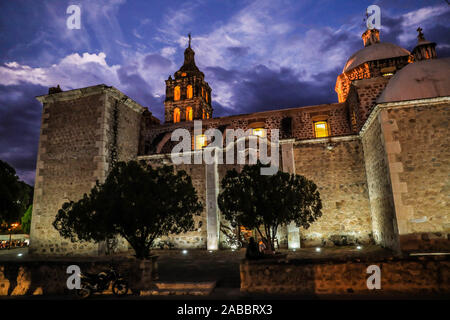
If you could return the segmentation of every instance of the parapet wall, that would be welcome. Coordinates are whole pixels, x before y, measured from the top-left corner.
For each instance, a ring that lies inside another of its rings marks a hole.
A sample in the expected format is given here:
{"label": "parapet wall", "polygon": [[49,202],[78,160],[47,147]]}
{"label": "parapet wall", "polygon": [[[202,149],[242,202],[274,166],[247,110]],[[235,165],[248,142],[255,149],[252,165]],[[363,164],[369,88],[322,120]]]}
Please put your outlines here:
{"label": "parapet wall", "polygon": [[[372,295],[401,293],[406,294],[417,294],[450,293],[450,262],[445,260],[423,259],[398,260],[370,261],[324,262],[320,263],[309,261],[294,260],[288,261],[243,260],[240,265],[241,291],[251,293],[292,294],[318,295],[322,294],[339,295],[355,294]],[[380,275],[381,285],[380,289],[368,290],[367,280],[373,273],[367,273],[367,268],[373,264],[380,268]]]}

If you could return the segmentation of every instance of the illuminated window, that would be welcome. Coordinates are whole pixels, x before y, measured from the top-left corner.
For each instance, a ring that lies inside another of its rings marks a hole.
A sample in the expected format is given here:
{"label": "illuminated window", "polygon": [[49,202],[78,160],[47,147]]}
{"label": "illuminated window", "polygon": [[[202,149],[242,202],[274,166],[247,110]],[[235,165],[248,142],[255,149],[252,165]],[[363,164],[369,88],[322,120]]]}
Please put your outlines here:
{"label": "illuminated window", "polygon": [[252,134],[259,137],[264,138],[266,136],[266,132],[265,129],[261,128],[255,128],[253,129],[252,130]]}
{"label": "illuminated window", "polygon": [[174,100],[176,101],[180,100],[180,88],[181,87],[177,86],[174,89]]}
{"label": "illuminated window", "polygon": [[209,113],[206,113],[206,117],[208,120],[210,116]]}
{"label": "illuminated window", "polygon": [[328,126],[327,121],[316,121],[318,122],[314,122],[315,137],[317,138],[326,137],[328,136]]}
{"label": "illuminated window", "polygon": [[207,143],[207,139],[205,135],[203,134],[201,135],[197,135],[195,138],[195,149],[198,150],[203,148],[206,147]]}
{"label": "illuminated window", "polygon": [[193,89],[192,85],[188,85],[187,88],[187,98],[189,99],[193,97]]}
{"label": "illuminated window", "polygon": [[393,73],[384,73],[383,75],[384,77],[393,76]]}
{"label": "illuminated window", "polygon": [[192,107],[187,107],[186,110],[186,120],[188,121],[192,121],[193,119],[193,111]]}
{"label": "illuminated window", "polygon": [[204,88],[202,86],[202,97],[204,97],[205,91],[204,93]]}
{"label": "illuminated window", "polygon": [[204,109],[203,110],[202,119],[205,119],[206,117],[206,113]]}
{"label": "illuminated window", "polygon": [[173,122],[175,123],[180,122],[180,110],[179,108],[175,108],[174,111],[174,120]]}
{"label": "illuminated window", "polygon": [[182,73],[181,76],[184,77],[188,74],[185,73]]}
{"label": "illuminated window", "polygon": [[208,92],[205,92],[205,99],[207,103],[208,101]]}

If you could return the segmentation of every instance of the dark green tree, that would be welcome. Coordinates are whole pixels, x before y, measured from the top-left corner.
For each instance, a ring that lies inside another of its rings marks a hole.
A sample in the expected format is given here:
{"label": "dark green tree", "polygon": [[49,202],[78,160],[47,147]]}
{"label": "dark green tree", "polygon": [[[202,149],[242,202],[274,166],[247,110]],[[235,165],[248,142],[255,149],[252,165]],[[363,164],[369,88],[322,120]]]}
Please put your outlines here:
{"label": "dark green tree", "polygon": [[24,214],[21,219],[21,228],[24,233],[29,234],[30,232],[31,225],[32,209],[32,205],[30,205]]}
{"label": "dark green tree", "polygon": [[175,171],[172,166],[152,167],[135,161],[127,162],[118,162],[109,174],[104,183],[97,183],[88,196],[86,193],[79,201],[66,202],[58,212],[53,225],[63,237],[76,241],[80,240],[100,242],[118,235],[126,239],[133,248],[138,259],[144,259],[150,257],[150,249],[155,239],[168,234],[176,234],[193,230],[194,226],[194,215],[199,215],[202,210],[202,205],[198,200],[197,194],[190,177],[185,171]]}
{"label": "dark green tree", "polygon": [[14,168],[4,161],[0,160],[0,224],[5,223],[7,224],[19,221],[21,217],[29,206],[32,204],[33,188],[24,182],[19,180],[19,179]]}
{"label": "dark green tree", "polygon": [[308,228],[318,218],[322,215],[322,206],[319,192],[316,185],[311,181],[300,175],[291,174],[279,171],[273,175],[261,175],[261,162],[256,165],[246,165],[239,174],[235,169],[227,172],[221,183],[222,190],[218,197],[219,208],[226,219],[236,225],[241,225],[249,229],[256,229],[259,235],[270,245],[270,249],[274,252],[274,243],[278,227],[293,222],[299,227]]}

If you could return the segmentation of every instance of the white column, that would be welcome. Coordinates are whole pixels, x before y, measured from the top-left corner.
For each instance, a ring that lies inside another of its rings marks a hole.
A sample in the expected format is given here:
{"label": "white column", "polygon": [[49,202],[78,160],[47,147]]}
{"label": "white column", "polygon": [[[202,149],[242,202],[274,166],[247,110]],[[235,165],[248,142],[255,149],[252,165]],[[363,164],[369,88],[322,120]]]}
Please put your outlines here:
{"label": "white column", "polygon": [[219,191],[218,165],[216,163],[212,164],[205,164],[206,192],[206,203],[207,225],[207,250],[218,250],[219,244],[219,211],[217,202],[217,198]]}
{"label": "white column", "polygon": [[[293,149],[293,145],[294,139],[280,141],[281,146],[282,158],[282,169],[283,171],[291,174],[295,174],[295,165]],[[287,226],[288,238],[288,249],[295,249],[300,248],[300,236],[299,227],[296,226],[294,221]]]}

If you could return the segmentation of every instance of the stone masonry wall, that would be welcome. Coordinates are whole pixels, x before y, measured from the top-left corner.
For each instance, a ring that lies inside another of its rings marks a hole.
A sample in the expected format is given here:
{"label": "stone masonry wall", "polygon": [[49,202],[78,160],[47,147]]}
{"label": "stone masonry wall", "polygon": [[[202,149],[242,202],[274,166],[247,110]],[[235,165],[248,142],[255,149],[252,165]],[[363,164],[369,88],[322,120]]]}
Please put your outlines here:
{"label": "stone masonry wall", "polygon": [[[406,260],[366,261],[326,262],[316,262],[301,260],[279,261],[266,261],[262,260],[256,261],[243,260],[240,265],[241,283],[241,291],[251,293],[290,294],[308,294],[315,295],[326,294],[349,295],[353,294],[375,296],[397,293],[406,294],[435,294],[450,293],[450,261],[430,259],[424,260],[414,259]],[[369,290],[367,286],[367,280],[371,274],[367,274],[367,268],[372,265],[380,267],[380,275],[381,289]]]}
{"label": "stone masonry wall", "polygon": [[[103,181],[111,167],[111,151],[114,145],[117,160],[129,160],[137,156],[140,130],[141,115],[143,108],[114,88],[100,85],[91,87],[63,92],[39,97],[44,104],[43,111],[41,134],[38,156],[33,214],[30,239],[30,253],[44,255],[92,255],[103,254],[104,246],[85,242],[72,242],[61,237],[52,225],[56,214],[64,202],[71,200],[76,201],[91,190],[97,180]],[[119,246],[125,250],[127,246],[122,239]],[[118,107],[114,113],[114,106]]]}
{"label": "stone masonry wall", "polygon": [[65,201],[78,199],[86,192],[91,189],[97,177],[96,173],[101,162],[101,146],[96,143],[102,137],[99,121],[104,114],[105,96],[99,93],[91,95],[81,96],[76,99],[44,103],[37,165],[35,190],[30,240],[30,253],[41,254],[64,254],[68,252],[76,252],[80,254],[96,254],[97,245],[86,243],[72,243],[68,240],[62,239],[52,225],[57,212]]}
{"label": "stone masonry wall", "polygon": [[402,250],[450,250],[450,206],[449,202],[450,186],[449,174],[450,170],[450,140],[448,132],[450,113],[450,101],[445,102],[421,104],[414,104],[402,106],[388,106],[383,112],[385,121],[393,129],[386,132],[386,137],[392,145],[389,151],[389,156],[395,203]]}
{"label": "stone masonry wall", "polygon": [[381,126],[381,118],[377,114],[374,119],[361,135],[364,152],[365,167],[370,201],[370,205],[373,233],[374,239],[377,244],[396,250],[398,249],[398,245],[397,226],[395,216],[395,211],[388,165],[384,139]]}
{"label": "stone masonry wall", "polygon": [[300,229],[301,246],[330,245],[339,245],[371,242],[371,225],[369,201],[364,166],[364,160],[361,142],[357,136],[352,137],[311,140],[294,143],[295,173],[302,175],[315,182],[319,189],[323,207],[323,215],[306,230]]}

